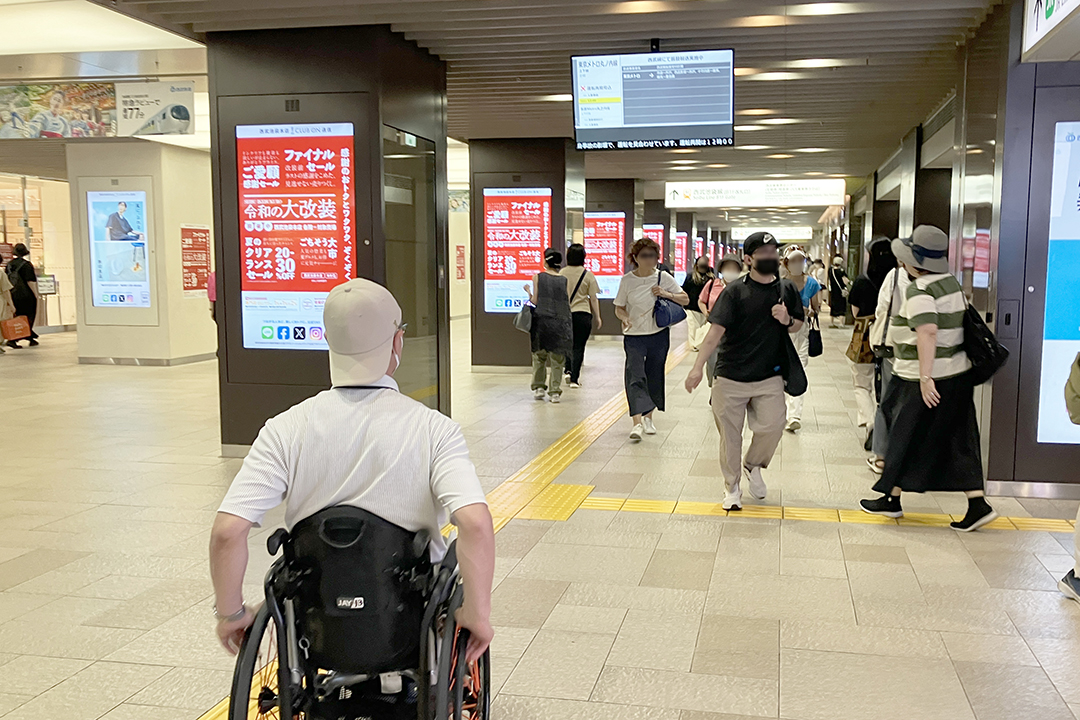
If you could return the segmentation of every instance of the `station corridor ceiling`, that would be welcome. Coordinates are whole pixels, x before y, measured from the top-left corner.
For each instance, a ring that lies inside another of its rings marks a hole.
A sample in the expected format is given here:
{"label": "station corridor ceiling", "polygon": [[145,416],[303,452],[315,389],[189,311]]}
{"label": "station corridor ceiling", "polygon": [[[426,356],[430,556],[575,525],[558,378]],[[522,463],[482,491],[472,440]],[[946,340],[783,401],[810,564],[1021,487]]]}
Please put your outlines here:
{"label": "station corridor ceiling", "polygon": [[888,0],[784,3],[755,0],[633,0],[622,2],[568,0],[96,0],[102,4],[195,37],[214,31],[384,23],[448,62],[449,132],[455,139],[573,136],[569,57],[576,55],[648,52],[651,38],[660,38],[663,51],[733,48],[736,54],[736,148],[719,148],[681,154],[669,151],[591,152],[587,160],[588,177],[636,177],[646,179],[743,179],[769,177],[866,176],[888,157],[906,132],[923,121],[950,94],[957,72],[957,50],[998,4],[998,0]]}

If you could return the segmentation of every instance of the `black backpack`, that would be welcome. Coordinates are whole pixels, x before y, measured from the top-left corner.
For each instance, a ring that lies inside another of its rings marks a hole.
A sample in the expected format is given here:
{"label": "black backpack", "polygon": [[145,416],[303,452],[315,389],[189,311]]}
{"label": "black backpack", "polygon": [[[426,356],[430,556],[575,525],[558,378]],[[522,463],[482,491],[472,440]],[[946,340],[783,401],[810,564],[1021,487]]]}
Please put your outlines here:
{"label": "black backpack", "polygon": [[15,258],[8,262],[6,270],[8,279],[13,287],[11,291],[13,298],[21,297],[32,293],[28,285],[22,277],[19,271],[26,260],[19,258]]}
{"label": "black backpack", "polygon": [[1008,349],[1003,346],[984,322],[979,312],[969,304],[966,310],[963,323],[964,335],[963,348],[972,364],[971,377],[975,385],[980,385],[990,380],[1007,362],[1009,355]]}

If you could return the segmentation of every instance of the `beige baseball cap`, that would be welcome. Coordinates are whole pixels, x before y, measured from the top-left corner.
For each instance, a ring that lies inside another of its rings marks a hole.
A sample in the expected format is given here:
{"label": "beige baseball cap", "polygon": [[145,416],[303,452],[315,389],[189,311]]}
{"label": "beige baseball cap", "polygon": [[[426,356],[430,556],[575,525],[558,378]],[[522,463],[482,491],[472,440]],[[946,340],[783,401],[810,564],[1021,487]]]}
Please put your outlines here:
{"label": "beige baseball cap", "polygon": [[369,385],[377,382],[385,375],[390,363],[395,335],[401,324],[401,309],[393,295],[384,287],[370,280],[357,278],[337,286],[331,290],[326,299],[323,312],[326,341],[329,347],[331,381],[334,387]]}

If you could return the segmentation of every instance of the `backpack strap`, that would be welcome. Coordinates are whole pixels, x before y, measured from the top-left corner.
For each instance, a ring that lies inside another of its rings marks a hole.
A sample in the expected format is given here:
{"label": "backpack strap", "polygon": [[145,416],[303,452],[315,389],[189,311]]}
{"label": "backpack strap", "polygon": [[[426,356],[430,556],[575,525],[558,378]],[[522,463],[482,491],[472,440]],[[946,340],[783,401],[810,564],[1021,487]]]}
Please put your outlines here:
{"label": "backpack strap", "polygon": [[569,301],[572,304],[577,293],[582,283],[584,278],[589,271],[583,268],[583,272],[580,276],[574,289],[570,296]]}

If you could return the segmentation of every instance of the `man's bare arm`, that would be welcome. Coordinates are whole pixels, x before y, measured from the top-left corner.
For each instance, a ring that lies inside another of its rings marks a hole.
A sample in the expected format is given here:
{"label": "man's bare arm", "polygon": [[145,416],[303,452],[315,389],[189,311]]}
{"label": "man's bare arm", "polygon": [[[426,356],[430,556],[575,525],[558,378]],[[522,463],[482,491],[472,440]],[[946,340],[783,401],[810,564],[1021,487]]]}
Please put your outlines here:
{"label": "man's bare arm", "polygon": [[474,503],[458,509],[452,516],[452,521],[458,530],[457,549],[457,558],[464,587],[464,601],[456,616],[457,622],[471,632],[466,655],[467,662],[475,662],[488,647],[494,635],[490,622],[491,601],[495,556],[493,521],[487,505],[482,503]]}
{"label": "man's bare arm", "polygon": [[[227,617],[237,614],[243,607],[243,582],[248,560],[248,536],[253,524],[248,520],[228,513],[218,512],[212,530],[210,544],[210,571],[215,593],[215,606],[219,615]],[[224,648],[232,654],[237,653],[244,633],[254,620],[254,612],[247,610],[234,620],[219,620],[216,634]]]}

